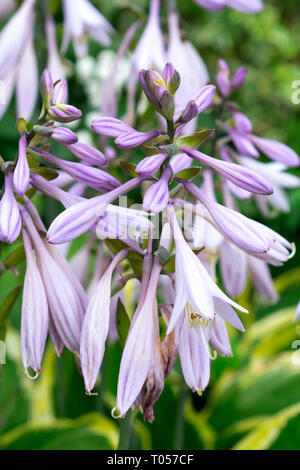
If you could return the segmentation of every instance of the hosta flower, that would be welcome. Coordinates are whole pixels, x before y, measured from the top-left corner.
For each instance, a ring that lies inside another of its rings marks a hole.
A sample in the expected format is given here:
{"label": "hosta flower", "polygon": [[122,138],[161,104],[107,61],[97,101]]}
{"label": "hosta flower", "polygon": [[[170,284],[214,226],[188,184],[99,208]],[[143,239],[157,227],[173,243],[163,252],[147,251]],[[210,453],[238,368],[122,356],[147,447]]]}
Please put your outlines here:
{"label": "hosta flower", "polygon": [[0,35],[0,79],[4,85],[4,89],[5,95],[2,100],[0,108],[0,117],[4,114],[10,102],[14,90],[16,87],[16,93],[17,115],[26,119],[30,119],[34,109],[37,97],[38,89],[38,71],[35,53],[33,46],[33,8],[36,0],[26,0],[4,27]]}
{"label": "hosta flower", "polygon": [[257,13],[261,11],[264,7],[262,0],[251,0],[251,2],[244,0],[196,0],[197,3],[204,8],[210,10],[217,11],[227,6],[242,12],[247,13]]}
{"label": "hosta flower", "polygon": [[201,317],[204,321],[213,322],[215,313],[214,299],[217,298],[228,304],[233,306],[241,311],[246,312],[246,310],[227,297],[215,283],[209,275],[199,259],[187,244],[179,227],[174,209],[169,208],[168,214],[174,237],[176,250],[175,255],[176,269],[175,267],[176,285],[176,294],[174,306],[167,332],[171,332],[180,317],[183,313],[187,305],[191,305],[195,316],[201,320]]}
{"label": "hosta flower", "polygon": [[5,188],[4,193],[0,202],[0,240],[9,243],[13,243],[18,237],[20,233],[21,229],[21,219],[18,205],[15,199],[13,191],[13,172],[11,168],[8,168],[6,172],[5,179]]}
{"label": "hosta flower", "polygon": [[288,212],[290,208],[288,199],[284,191],[284,188],[289,188],[298,187],[300,184],[300,179],[294,175],[285,172],[288,168],[283,164],[278,162],[270,163],[264,163],[244,157],[240,157],[239,160],[242,164],[244,166],[255,171],[256,173],[261,175],[269,181],[273,189],[273,193],[266,199],[256,195],[256,199],[264,215],[268,216],[268,206],[270,205],[284,212]]}
{"label": "hosta flower", "polygon": [[159,15],[160,9],[160,0],[151,0],[149,16],[148,21],[132,57],[132,63],[135,71],[138,72],[144,68],[149,68],[153,66],[162,71],[166,61],[166,52],[165,52],[163,36],[160,27],[160,19]]}
{"label": "hosta flower", "polygon": [[112,276],[113,271],[121,260],[128,254],[127,250],[120,252],[113,260],[101,278],[89,302],[85,316],[82,328],[80,346],[80,352],[81,366],[84,378],[86,390],[89,394],[94,387],[101,365],[104,353],[106,341],[109,329],[110,307],[110,295]]}
{"label": "hosta flower", "polygon": [[117,407],[121,416],[124,416],[130,407],[132,406],[140,392],[146,380],[151,367],[153,355],[153,349],[156,341],[155,330],[157,312],[156,289],[161,266],[156,262],[152,271],[146,296],[142,306],[135,312],[128,335],[122,357],[119,374],[117,397]]}
{"label": "hosta flower", "polygon": [[41,368],[41,363],[48,331],[49,319],[48,303],[46,293],[41,275],[37,266],[35,256],[31,244],[29,236],[24,229],[22,233],[27,263],[24,284],[22,307],[21,330],[21,342],[23,363],[25,371],[28,375],[28,368],[32,368],[38,376]]}
{"label": "hosta flower", "polygon": [[72,270],[63,256],[59,253],[57,249],[48,245],[46,241],[41,239],[37,230],[27,212],[22,211],[22,217],[24,225],[31,238],[37,257],[37,261],[46,292],[50,314],[56,330],[64,345],[74,353],[79,354],[80,346],[80,336],[83,319],[87,304],[86,295],[74,272]]}
{"label": "hosta flower", "polygon": [[89,36],[99,42],[100,44],[109,45],[111,41],[109,35],[113,32],[113,28],[100,12],[87,0],[63,0],[64,16],[64,34],[62,46],[62,52],[66,52],[67,49],[71,40],[73,40],[74,47],[77,55],[80,57],[86,54],[88,45],[87,37]]}
{"label": "hosta flower", "polygon": [[45,27],[46,29],[47,41],[48,57],[47,68],[51,74],[53,79],[54,83],[58,80],[65,80],[65,71],[57,49],[56,37],[55,24],[52,16],[48,15],[46,19]]}
{"label": "hosta flower", "polygon": [[171,11],[169,18],[169,25],[170,35],[167,55],[168,61],[172,63],[180,75],[181,83],[175,98],[176,112],[177,117],[184,110],[188,102],[195,98],[200,89],[204,87],[209,80],[209,75],[205,64],[193,45],[188,41],[182,41],[179,29],[179,20],[178,15],[175,11]]}

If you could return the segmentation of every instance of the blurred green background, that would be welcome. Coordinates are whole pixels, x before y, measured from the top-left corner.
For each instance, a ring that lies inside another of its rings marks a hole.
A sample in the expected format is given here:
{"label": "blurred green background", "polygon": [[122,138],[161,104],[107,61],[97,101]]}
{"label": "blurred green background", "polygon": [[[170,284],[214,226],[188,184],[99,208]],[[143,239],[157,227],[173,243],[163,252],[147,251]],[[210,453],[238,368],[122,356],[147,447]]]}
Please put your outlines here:
{"label": "blurred green background", "polygon": [[[212,375],[209,387],[201,397],[191,393],[183,386],[179,364],[167,380],[164,392],[155,407],[155,420],[153,424],[144,423],[141,414],[134,415],[133,433],[130,446],[136,449],[300,449],[300,355],[297,351],[300,345],[300,329],[293,321],[296,305],[299,300],[300,273],[299,252],[284,267],[271,269],[281,298],[276,305],[265,305],[249,284],[240,302],[249,308],[251,315],[242,318],[248,332],[242,334],[230,331],[234,358],[218,358],[212,365]],[[218,58],[225,58],[232,69],[246,64],[250,69],[246,85],[235,97],[244,112],[253,120],[255,134],[283,141],[300,154],[300,105],[292,104],[293,82],[300,79],[300,9],[295,9],[295,0],[265,0],[265,11],[258,15],[247,15],[228,9],[218,13],[204,11],[191,0],[177,0],[185,35],[198,49],[207,64],[212,77],[216,71]],[[60,359],[56,358],[53,347],[49,344],[46,351],[41,374],[37,381],[29,381],[24,374],[21,361],[19,331],[21,298],[14,306],[7,334],[7,362],[3,367],[0,402],[0,449],[117,449],[120,422],[111,418],[111,410],[114,406],[121,349],[118,344],[108,346],[98,385],[99,396],[86,397],[83,382],[71,353],[65,351]],[[116,28],[112,49],[116,50],[127,27],[142,13],[147,11],[148,1],[95,0],[94,3]],[[300,247],[300,187],[288,193],[292,211],[288,214],[276,214],[268,223],[273,228]],[[14,104],[0,122],[1,155],[7,160],[13,157],[17,147]],[[70,84],[71,102],[86,112],[89,108],[86,91],[71,68]],[[0,280],[0,301],[15,287],[22,284],[24,268],[21,264],[18,278],[8,271]],[[58,207],[49,208],[49,202],[39,198],[35,200],[47,224]],[[253,204],[246,206],[247,215],[261,220],[261,216]],[[91,55],[96,57],[102,49],[94,43],[90,45]],[[42,69],[45,51],[40,49],[40,61]],[[37,37],[43,34],[42,26],[37,24]],[[2,256],[6,257],[11,249],[6,247]],[[74,61],[71,50],[69,60]],[[61,21],[59,11],[56,20]],[[61,25],[57,31],[61,36]]]}

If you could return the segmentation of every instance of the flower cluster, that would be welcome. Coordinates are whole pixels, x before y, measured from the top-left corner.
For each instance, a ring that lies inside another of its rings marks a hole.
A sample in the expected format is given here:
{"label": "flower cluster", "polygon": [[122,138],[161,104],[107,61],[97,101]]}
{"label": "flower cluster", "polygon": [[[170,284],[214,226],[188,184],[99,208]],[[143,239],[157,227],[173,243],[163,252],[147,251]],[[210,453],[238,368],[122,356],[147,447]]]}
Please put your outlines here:
{"label": "flower cluster", "polygon": [[[35,125],[27,124],[28,109],[16,123],[20,136],[18,154],[14,162],[0,161],[5,183],[0,205],[0,241],[11,244],[18,239],[23,242],[27,265],[24,284],[21,326],[21,343],[24,368],[28,376],[32,368],[35,377],[40,372],[43,353],[48,333],[59,356],[65,347],[75,354],[80,365],[87,394],[93,393],[101,368],[107,340],[119,339],[123,349],[118,379],[116,411],[122,418],[133,405],[142,409],[145,419],[154,421],[153,407],[163,390],[165,378],[170,374],[178,356],[186,385],[201,394],[209,384],[211,363],[218,355],[232,356],[226,324],[244,332],[244,326],[236,311],[247,313],[245,308],[231,298],[242,295],[249,272],[257,292],[274,302],[278,297],[269,270],[269,265],[280,266],[293,255],[294,245],[266,226],[241,214],[239,200],[254,199],[265,217],[269,215],[269,206],[285,211],[289,210],[284,188],[299,186],[299,179],[285,170],[299,165],[299,156],[284,144],[255,135],[250,121],[233,100],[235,90],[244,86],[248,70],[243,67],[232,73],[224,60],[220,61],[215,85],[209,84],[206,69],[190,44],[181,40],[177,12],[171,11],[169,21],[170,34],[169,49],[165,51],[159,24],[159,0],[152,0],[149,20],[132,59],[134,80],[139,70],[139,81],[149,105],[158,117],[156,129],[139,130],[138,126],[110,115],[94,119],[90,127],[101,143],[111,140],[129,158],[134,148],[143,156],[136,165],[127,160],[121,162],[125,177],[120,181],[110,165],[121,166],[98,148],[79,141],[77,135],[66,125],[81,118],[82,112],[68,102],[67,80],[54,78],[49,70],[44,71],[40,84],[43,106]],[[87,0],[64,0],[65,23],[64,50],[72,37],[78,54],[86,51],[86,32],[102,43],[108,43],[111,27]],[[20,74],[24,43],[31,40],[34,0],[26,0],[0,35],[0,68],[2,76]],[[35,193],[44,194],[60,202],[65,208],[47,229],[34,205]],[[246,12],[258,12],[262,7],[261,1],[246,2],[239,0],[196,0],[204,8],[216,10],[228,6]],[[135,311],[131,319],[124,305],[124,288],[131,279],[136,283]],[[71,242],[86,233],[88,242],[69,263],[65,256]],[[197,117],[208,111],[214,118],[214,129],[198,129]],[[12,25],[21,25],[13,52],[4,52],[3,46],[12,33]],[[142,189],[143,207],[123,205],[137,188]],[[53,140],[75,157],[67,160],[50,152]],[[57,52],[54,42],[52,18],[47,19],[48,40],[54,57]],[[88,271],[92,250],[96,254],[96,266],[92,280],[88,284]],[[216,273],[219,266],[225,291],[218,286]],[[273,160],[267,163],[259,160],[260,154]],[[161,40],[150,42],[152,33]],[[167,56],[175,59],[166,63]]]}

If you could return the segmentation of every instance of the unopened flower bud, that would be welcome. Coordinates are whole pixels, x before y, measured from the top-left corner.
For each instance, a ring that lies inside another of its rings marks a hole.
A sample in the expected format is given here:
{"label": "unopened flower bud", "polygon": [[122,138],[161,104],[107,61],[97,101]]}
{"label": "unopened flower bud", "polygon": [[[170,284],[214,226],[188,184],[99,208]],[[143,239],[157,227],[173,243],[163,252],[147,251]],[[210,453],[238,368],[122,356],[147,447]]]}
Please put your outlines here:
{"label": "unopened flower bud", "polygon": [[49,108],[48,113],[51,119],[55,120],[55,121],[63,123],[67,123],[72,122],[81,118],[82,114],[80,110],[75,107],[71,105],[64,104],[60,104],[58,105],[54,105]]}
{"label": "unopened flower bud", "polygon": [[174,114],[175,110],[174,98],[172,94],[166,89],[163,93],[160,99],[160,103],[162,112],[165,117],[168,121],[172,121],[173,119]]}
{"label": "unopened flower bud", "polygon": [[63,80],[56,83],[53,90],[53,104],[63,104],[67,103],[68,97],[68,85],[66,80]]}
{"label": "unopened flower bud", "polygon": [[171,63],[167,63],[163,72],[163,77],[167,87],[170,92],[174,95],[178,89],[180,85],[180,76],[178,72],[174,68],[174,67]]}
{"label": "unopened flower bud", "polygon": [[248,73],[248,69],[245,67],[240,67],[240,68],[236,70],[237,71],[233,74],[232,81],[232,87],[235,88],[240,88],[244,84]]}
{"label": "unopened flower bud", "polygon": [[78,137],[77,136],[74,132],[67,128],[61,127],[51,128],[51,138],[56,141],[65,145],[70,145],[74,144],[78,141]]}
{"label": "unopened flower bud", "polygon": [[53,82],[51,74],[47,69],[45,69],[42,75],[41,80],[40,87],[42,98],[43,98],[44,106],[46,109],[50,106],[52,102],[53,92]]}

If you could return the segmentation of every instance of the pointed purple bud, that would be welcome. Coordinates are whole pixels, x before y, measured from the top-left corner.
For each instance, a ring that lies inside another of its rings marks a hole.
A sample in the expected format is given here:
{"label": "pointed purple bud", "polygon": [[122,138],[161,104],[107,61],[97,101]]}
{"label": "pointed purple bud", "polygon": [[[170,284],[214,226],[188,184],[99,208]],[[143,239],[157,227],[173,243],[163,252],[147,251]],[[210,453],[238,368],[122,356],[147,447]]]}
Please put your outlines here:
{"label": "pointed purple bud", "polygon": [[66,104],[68,100],[68,85],[66,80],[61,80],[55,84],[53,92],[53,99],[52,97],[53,104],[59,105],[60,104]]}
{"label": "pointed purple bud", "polygon": [[228,98],[230,96],[231,92],[231,83],[228,74],[222,71],[222,70],[217,73],[216,80],[218,88],[221,94],[224,98]]}
{"label": "pointed purple bud", "polygon": [[297,167],[299,164],[299,157],[296,152],[286,145],[276,141],[259,137],[250,134],[249,138],[263,153],[273,160],[281,162],[290,167]]}
{"label": "pointed purple bud", "polygon": [[174,95],[178,89],[180,85],[181,80],[178,71],[174,69],[174,67],[171,63],[167,63],[165,67],[162,75],[165,82],[169,91]]}
{"label": "pointed purple bud", "polygon": [[216,87],[212,85],[208,85],[204,87],[203,87],[196,97],[194,101],[195,101],[198,107],[198,113],[200,113],[205,110],[212,104],[214,97],[216,89]]}
{"label": "pointed purple bud", "polygon": [[53,82],[51,74],[47,69],[45,69],[42,75],[41,80],[40,87],[45,109],[48,109],[52,102],[53,92]]}
{"label": "pointed purple bud", "polygon": [[55,121],[63,123],[69,123],[79,119],[81,119],[82,115],[81,111],[75,107],[71,105],[65,104],[59,104],[55,105],[52,105],[48,110],[48,116]]}
{"label": "pointed purple bud", "polygon": [[40,371],[43,354],[48,331],[49,316],[47,299],[44,285],[38,267],[37,267],[29,236],[25,230],[23,230],[23,239],[26,256],[26,272],[24,281],[24,285],[22,307],[21,330],[21,341],[22,355],[24,367],[26,374],[29,367],[33,369],[38,376]]}
{"label": "pointed purple bud", "polygon": [[213,220],[217,229],[230,241],[244,250],[253,253],[263,254],[269,251],[270,245],[267,239],[263,237],[261,232],[252,219],[247,218],[238,212],[223,206],[208,199],[204,194],[197,186],[190,182],[186,182],[185,185],[186,189],[192,194],[205,206]]}
{"label": "pointed purple bud", "polygon": [[140,132],[133,130],[133,131],[126,134],[124,134],[118,137],[115,141],[116,145],[120,148],[133,148],[142,145],[150,140],[154,139],[160,135],[165,134],[165,132],[160,130],[156,130],[145,132]]}
{"label": "pointed purple bud", "polygon": [[233,115],[235,126],[238,131],[238,132],[248,134],[252,132],[252,124],[248,117],[244,114],[239,112],[234,112]]}
{"label": "pointed purple bud", "polygon": [[229,127],[228,131],[231,138],[236,148],[242,155],[247,156],[254,158],[258,158],[259,157],[259,153],[256,148],[253,144],[250,139],[250,135],[246,136],[241,134],[234,129],[230,128]]}
{"label": "pointed purple bud", "polygon": [[232,77],[232,79],[231,83],[233,88],[239,88],[243,86],[245,82],[247,77],[248,71],[247,67],[240,67],[240,68],[236,70]]}
{"label": "pointed purple bud", "polygon": [[91,165],[100,166],[105,166],[107,163],[107,158],[102,152],[95,148],[87,144],[81,142],[77,142],[66,147],[78,158]]}
{"label": "pointed purple bud", "polygon": [[190,101],[187,105],[181,116],[180,116],[176,122],[176,124],[179,123],[186,123],[190,121],[195,118],[198,114],[198,107],[195,101]]}
{"label": "pointed purple bud", "polygon": [[59,167],[65,171],[70,175],[76,180],[80,181],[86,184],[92,188],[101,191],[109,191],[118,187],[121,184],[114,177],[107,173],[102,170],[79,163],[75,162],[66,161],[56,157],[48,152],[39,148],[32,148],[31,150],[39,155],[43,157],[43,159],[49,163]]}
{"label": "pointed purple bud", "polygon": [[19,211],[18,205],[14,197],[13,188],[13,176],[12,169],[8,167],[5,177],[5,190],[2,198],[0,202],[0,240],[10,244],[14,242],[18,237],[20,233],[21,229],[21,219]]}
{"label": "pointed purple bud", "polygon": [[163,71],[162,76],[166,84],[171,80],[174,74],[175,70],[173,64],[169,62],[169,63],[166,64]]}
{"label": "pointed purple bud", "polygon": [[233,183],[245,190],[257,194],[272,194],[273,190],[270,184],[264,178],[253,171],[246,168],[241,165],[222,161],[208,156],[194,149],[183,148],[179,148],[179,150],[185,153],[189,156],[209,166]]}
{"label": "pointed purple bud", "polygon": [[17,164],[15,168],[13,178],[14,188],[19,197],[23,197],[27,190],[29,185],[29,177],[30,171],[29,166],[27,160],[27,137],[25,132],[21,137],[19,141],[19,151]]}
{"label": "pointed purple bud", "polygon": [[125,123],[116,118],[108,117],[102,117],[96,119],[92,121],[91,126],[92,130],[100,135],[104,135],[104,136],[116,138],[123,134],[128,133],[134,131],[134,129]]}
{"label": "pointed purple bud", "polygon": [[156,154],[145,158],[137,165],[135,170],[137,174],[144,175],[151,175],[157,171],[161,166],[168,156],[167,154],[162,153],[160,154]]}
{"label": "pointed purple bud", "polygon": [[143,205],[144,209],[153,213],[158,213],[164,210],[169,201],[169,181],[173,174],[172,168],[169,164],[164,170],[161,179],[156,183],[151,186],[150,187],[145,194],[143,200]]}
{"label": "pointed purple bud", "polygon": [[70,145],[74,144],[78,141],[78,137],[77,136],[74,132],[67,128],[61,127],[53,127],[51,131],[51,138],[56,141],[63,144],[64,145]]}

